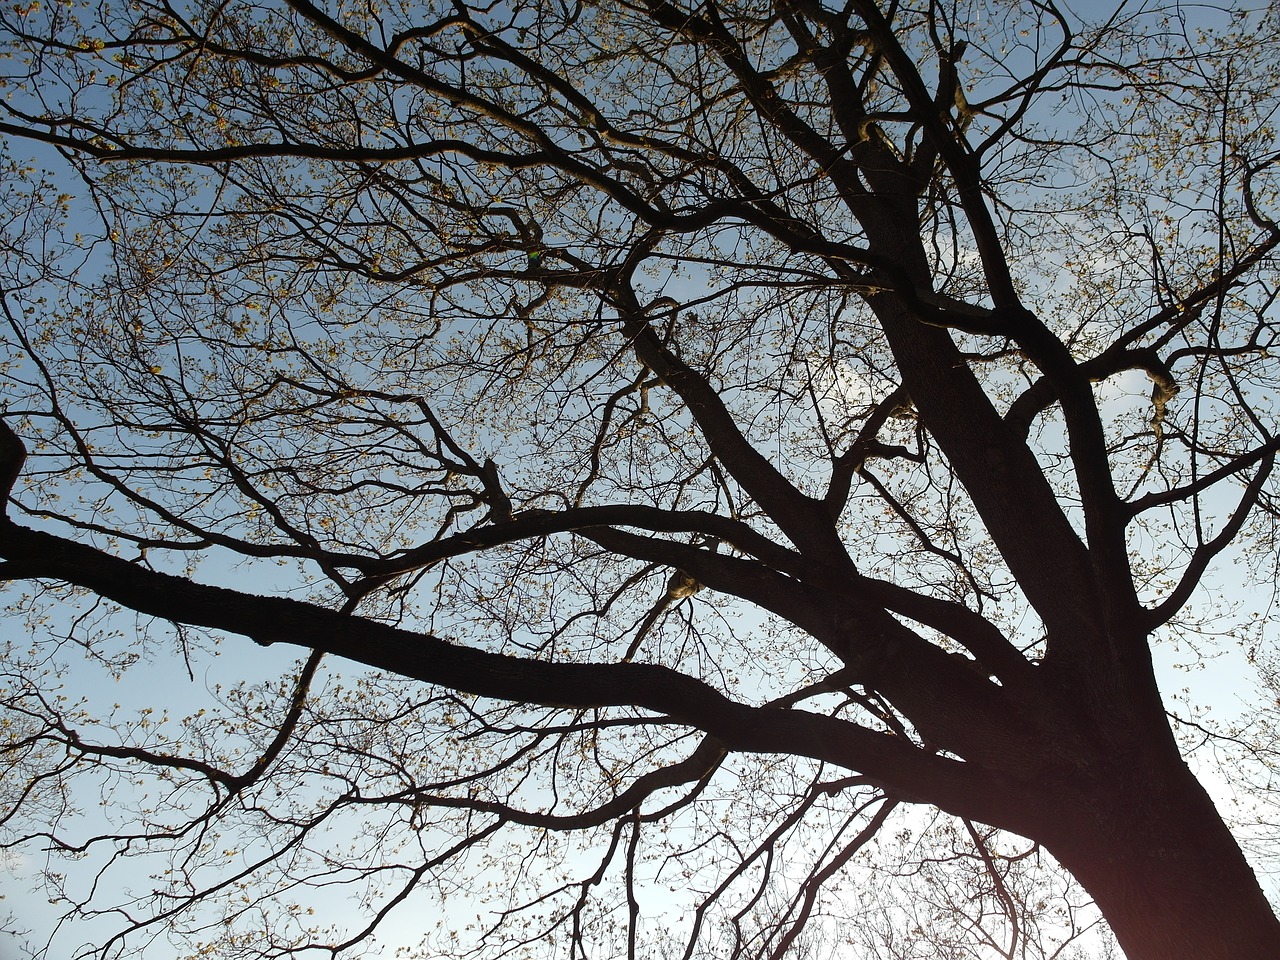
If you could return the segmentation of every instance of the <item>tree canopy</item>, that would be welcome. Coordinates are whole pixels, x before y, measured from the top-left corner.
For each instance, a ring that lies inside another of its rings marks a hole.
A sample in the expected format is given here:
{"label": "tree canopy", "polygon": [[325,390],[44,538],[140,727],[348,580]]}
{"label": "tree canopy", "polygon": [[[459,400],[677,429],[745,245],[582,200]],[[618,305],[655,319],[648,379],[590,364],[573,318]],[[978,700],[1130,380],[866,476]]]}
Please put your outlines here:
{"label": "tree canopy", "polygon": [[1274,586],[1277,434],[1277,15],[1130,2],[1110,11],[1001,0],[539,0],[533,3],[354,0],[22,0],[3,9],[3,315],[0,577],[8,581],[0,841],[39,874],[62,920],[42,947],[66,956],[356,957],[397,942],[434,957],[1050,957],[1087,947],[1098,914],[1131,960],[1264,960],[1280,951],[1280,925],[1237,841],[1186,764],[1153,665],[1152,647],[1172,639],[1219,647],[1205,578],[1230,559],[1240,580]]}

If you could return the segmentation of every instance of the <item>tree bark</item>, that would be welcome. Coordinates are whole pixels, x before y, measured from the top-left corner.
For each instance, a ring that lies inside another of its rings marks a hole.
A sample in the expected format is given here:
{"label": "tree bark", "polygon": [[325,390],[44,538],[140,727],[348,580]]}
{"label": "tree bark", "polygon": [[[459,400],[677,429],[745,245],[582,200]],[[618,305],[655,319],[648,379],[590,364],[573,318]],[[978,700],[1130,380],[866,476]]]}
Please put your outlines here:
{"label": "tree bark", "polygon": [[1251,867],[1205,791],[1179,757],[1153,771],[1150,764],[1124,769],[1117,763],[1109,783],[1099,782],[1093,792],[1049,830],[1058,836],[1045,844],[1093,897],[1129,960],[1274,960],[1280,956],[1280,924]]}

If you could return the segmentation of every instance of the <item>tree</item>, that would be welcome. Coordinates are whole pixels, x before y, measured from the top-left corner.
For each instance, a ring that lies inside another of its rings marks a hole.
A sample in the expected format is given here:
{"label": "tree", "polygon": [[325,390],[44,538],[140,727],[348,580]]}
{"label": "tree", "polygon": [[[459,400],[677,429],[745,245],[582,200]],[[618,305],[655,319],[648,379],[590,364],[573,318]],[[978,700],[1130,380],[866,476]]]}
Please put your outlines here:
{"label": "tree", "polygon": [[[1052,896],[1009,871],[1054,857],[1092,897],[1130,960],[1274,958],[1280,924],[1236,841],[1181,755],[1153,671],[1152,644],[1202,630],[1201,581],[1230,550],[1265,584],[1274,552],[1276,424],[1276,17],[1129,4],[1092,25],[1055,2],[547,0],[534,4],[241,2],[33,3],[7,5],[6,363],[0,572],[35,641],[11,641],[6,670],[5,822],[10,846],[66,853],[88,879],[47,866],[70,915],[121,931],[83,951],[112,957],[164,934],[243,957],[355,952],[422,889],[456,900],[502,872],[472,939],[481,955],[662,956],[659,887],[694,892],[674,953],[783,957],[803,933],[845,935],[838,884],[907,809],[937,810],[932,841],[973,878],[970,932],[1005,931],[956,952],[1032,956]],[[212,690],[212,706],[175,720],[62,697],[57,684],[88,661],[126,678],[182,657],[193,681],[220,651],[250,678],[276,669],[276,682]],[[325,933],[304,918],[336,888],[359,905],[360,922]],[[90,831],[78,805],[97,790],[111,828]],[[142,853],[165,861],[149,878],[111,881]],[[1074,937],[1079,899],[1066,891],[1059,917]]]}

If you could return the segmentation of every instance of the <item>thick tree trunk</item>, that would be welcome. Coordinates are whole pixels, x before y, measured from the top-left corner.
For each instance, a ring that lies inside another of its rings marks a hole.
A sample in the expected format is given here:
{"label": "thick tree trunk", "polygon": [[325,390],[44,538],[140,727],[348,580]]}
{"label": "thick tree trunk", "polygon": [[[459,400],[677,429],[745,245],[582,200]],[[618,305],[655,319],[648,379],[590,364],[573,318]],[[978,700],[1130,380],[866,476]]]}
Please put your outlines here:
{"label": "thick tree trunk", "polygon": [[1277,960],[1280,956],[1280,924],[1255,875],[1203,788],[1179,759],[1153,777],[1148,770],[1137,784],[1131,770],[1117,770],[1115,785],[1126,784],[1133,789],[1105,790],[1107,798],[1086,799],[1071,822],[1061,822],[1056,840],[1045,844],[1095,899],[1129,960]]}

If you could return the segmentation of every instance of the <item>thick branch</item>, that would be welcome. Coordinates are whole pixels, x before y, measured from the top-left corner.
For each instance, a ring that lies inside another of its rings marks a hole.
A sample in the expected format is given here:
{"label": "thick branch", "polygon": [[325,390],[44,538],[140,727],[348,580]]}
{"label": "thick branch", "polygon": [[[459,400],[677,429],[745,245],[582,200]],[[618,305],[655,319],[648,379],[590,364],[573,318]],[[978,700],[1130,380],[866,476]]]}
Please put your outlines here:
{"label": "thick branch", "polygon": [[0,417],[0,517],[7,516],[8,502],[21,471],[27,455],[25,446],[3,417]]}
{"label": "thick branch", "polygon": [[[1080,363],[1077,368],[1078,375],[1095,384],[1127,370],[1141,370],[1147,374],[1160,395],[1170,396],[1178,390],[1172,373],[1154,349],[1115,350],[1109,349],[1093,358]],[[1021,436],[1026,436],[1035,417],[1058,401],[1058,390],[1054,380],[1046,376],[1037,380],[1015,399],[1005,416],[1005,422]]]}
{"label": "thick branch", "polygon": [[799,562],[799,555],[773,542],[739,521],[702,511],[673,511],[641,505],[619,504],[576,508],[562,511],[533,510],[518,514],[508,521],[481,526],[419,546],[387,558],[345,556],[336,564],[358,569],[366,575],[381,577],[392,576],[429,566],[442,560],[521,540],[605,526],[622,526],[658,532],[689,532],[702,533],[729,544],[779,570],[794,570]]}
{"label": "thick branch", "polygon": [[[910,719],[922,736],[934,746],[996,768],[1006,765],[1009,756],[1021,756],[1015,742],[1035,720],[1040,703],[1025,683],[1016,692],[997,686],[965,659],[952,657],[891,615],[883,602],[886,591],[857,575],[841,576],[818,564],[807,565],[814,582],[801,582],[783,576],[756,563],[681,544],[604,529],[582,533],[618,553],[683,569],[709,588],[748,600],[806,630],[845,662],[850,681],[881,693]],[[945,613],[925,598],[917,605],[938,620],[965,627],[968,640],[993,653],[999,649],[989,624],[985,634],[952,610]],[[1019,679],[1030,680],[1025,661]]]}
{"label": "thick branch", "polygon": [[751,444],[739,429],[720,395],[703,375],[692,369],[664,346],[633,297],[629,295],[631,309],[621,317],[638,358],[681,398],[698,423],[709,446],[728,472],[797,546],[833,561],[846,555],[825,505],[801,492]]}
{"label": "thick branch", "polygon": [[[902,372],[903,382],[923,420],[966,489],[991,536],[1030,601],[1053,635],[1067,644],[1087,645],[1100,633],[1099,606],[1090,555],[1061,508],[1032,451],[1002,420],[947,332],[920,323],[895,296],[889,294],[871,298]],[[1045,563],[1046,555],[1056,558],[1054,563]]]}
{"label": "thick branch", "polygon": [[807,756],[866,774],[909,801],[931,803],[949,811],[1017,829],[1022,818],[1009,785],[1001,785],[979,767],[934,756],[897,737],[873,731],[847,721],[796,711],[753,707],[732,700],[697,679],[659,665],[547,663],[461,647],[436,637],[350,616],[291,599],[258,596],[200,584],[145,569],[92,548],[0,520],[0,554],[10,561],[5,570],[14,579],[55,579],[82,586],[140,613],[244,635],[261,644],[286,643],[307,647],[410,678],[483,697],[577,708],[627,705],[650,710],[710,734],[731,750]]}

